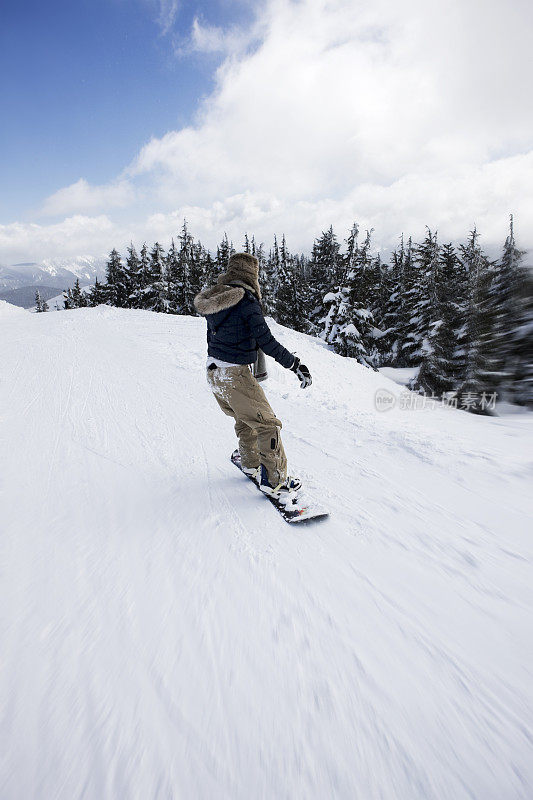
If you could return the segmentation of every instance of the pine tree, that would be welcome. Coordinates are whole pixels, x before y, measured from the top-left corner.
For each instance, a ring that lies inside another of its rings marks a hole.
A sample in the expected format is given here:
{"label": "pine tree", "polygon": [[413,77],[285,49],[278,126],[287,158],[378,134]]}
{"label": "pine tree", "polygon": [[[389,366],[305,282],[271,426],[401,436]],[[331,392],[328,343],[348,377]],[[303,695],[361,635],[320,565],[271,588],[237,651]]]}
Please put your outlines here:
{"label": "pine tree", "polygon": [[127,307],[129,295],[125,270],[119,254],[117,250],[113,249],[110,254],[109,259],[106,265],[106,287],[107,301],[110,305],[120,307]]}
{"label": "pine tree", "polygon": [[225,233],[222,242],[218,245],[217,249],[216,262],[217,272],[222,273],[227,271],[229,259],[232,253],[233,248],[228,239],[227,233]]}
{"label": "pine tree", "polygon": [[[63,299],[64,309],[69,310],[75,307],[72,295],[72,289],[69,287],[63,294]],[[106,297],[107,299],[107,292]]]}
{"label": "pine tree", "polygon": [[459,336],[464,307],[465,274],[460,260],[452,244],[441,246],[438,273],[436,277],[435,299],[433,307],[434,318],[430,324],[427,352],[422,362],[419,374],[413,387],[439,397],[456,389],[463,373],[464,356]]}
{"label": "pine tree", "polygon": [[513,216],[510,214],[510,228],[503,249],[502,257],[499,263],[495,265],[495,273],[492,290],[495,309],[495,354],[498,370],[499,388],[512,394],[517,370],[519,369],[520,357],[517,351],[517,341],[516,337],[518,330],[523,328],[524,318],[524,300],[523,291],[526,275],[521,263],[526,252],[518,249],[515,241]]}
{"label": "pine tree", "polygon": [[49,310],[49,306],[46,300],[45,299],[42,303],[42,312],[48,312]]}
{"label": "pine tree", "polygon": [[414,279],[409,288],[405,298],[406,305],[409,309],[409,320],[403,345],[403,355],[409,365],[413,366],[422,362],[429,354],[429,336],[431,325],[435,318],[437,300],[436,295],[437,275],[439,256],[439,246],[437,240],[437,233],[433,234],[428,226],[426,236],[422,244],[413,247],[413,271],[410,278]]}
{"label": "pine tree", "polygon": [[278,278],[276,300],[276,307],[277,321],[281,324],[299,331],[304,331],[306,327],[305,309],[303,303],[302,278],[297,260],[287,251],[285,235],[283,235],[279,255]]}
{"label": "pine tree", "polygon": [[193,247],[194,241],[192,236],[189,232],[186,220],[184,220],[179,238],[179,246],[178,261],[179,269],[178,273],[179,279],[179,287],[178,294],[181,314],[188,314],[190,309],[194,294],[192,286],[192,278],[191,273],[193,258]]}
{"label": "pine tree", "polygon": [[217,279],[216,264],[209,251],[204,249],[203,256],[203,278],[202,287],[207,288],[215,284]]}
{"label": "pine tree", "polygon": [[43,310],[43,306],[39,290],[36,290],[35,297],[35,311],[40,314]]}
{"label": "pine tree", "polygon": [[168,304],[167,309],[169,313],[175,314],[179,314],[183,313],[183,276],[180,259],[179,252],[175,244],[174,238],[172,238],[170,247],[165,257],[164,274],[166,285]]}
{"label": "pine tree", "polygon": [[523,269],[520,293],[520,313],[517,326],[512,333],[512,339],[514,362],[509,392],[511,400],[515,403],[533,408],[533,272]]}
{"label": "pine tree", "polygon": [[258,254],[256,254],[259,260],[259,279],[262,295],[262,305],[265,314],[277,320],[277,305],[276,290],[278,278],[279,262],[279,250],[277,244],[277,239],[275,236],[274,243],[274,248],[269,251],[268,257],[265,258],[262,244],[260,250],[261,259]]}
{"label": "pine tree", "polygon": [[494,340],[495,320],[494,307],[491,301],[491,286],[494,273],[488,260],[478,243],[479,235],[475,228],[471,233],[466,245],[460,246],[461,260],[467,275],[468,283],[468,293],[466,305],[465,332],[465,363],[464,378],[457,391],[458,406],[474,413],[486,413],[486,409],[481,406],[483,396],[491,396],[495,389],[494,378],[495,365],[494,350]]}
{"label": "pine tree", "polygon": [[400,318],[402,279],[406,252],[403,233],[400,238],[399,246],[392,251],[391,257],[392,263],[381,267],[381,291],[379,315],[376,315],[375,322],[379,332],[376,344],[379,351],[380,363],[394,365],[398,362],[401,344]]}
{"label": "pine tree", "polygon": [[187,308],[186,313],[190,315],[196,316],[197,312],[194,305],[194,298],[201,289],[203,280],[203,247],[198,243],[192,242],[190,249],[189,276],[189,295],[187,299]]}
{"label": "pine tree", "polygon": [[146,292],[147,307],[154,312],[166,312],[168,304],[167,289],[165,278],[164,252],[162,247],[157,241],[150,252],[149,277],[149,283]]}
{"label": "pine tree", "polygon": [[95,283],[88,295],[88,305],[93,307],[97,306],[106,302],[106,293],[105,289],[96,276]]}
{"label": "pine tree", "polygon": [[136,292],[141,283],[141,263],[133,243],[130,243],[127,252],[126,264],[124,272],[125,274],[125,289],[127,296],[126,307],[137,307],[138,296]]}
{"label": "pine tree", "polygon": [[350,260],[345,263],[345,282],[349,285],[350,302],[354,308],[365,309],[371,311],[379,284],[380,268],[380,259],[372,257],[371,248],[371,238],[373,230],[367,231],[362,245],[352,248],[348,239],[348,249],[350,254]]}
{"label": "pine tree", "polygon": [[368,365],[373,365],[372,347],[373,315],[369,308],[371,291],[371,287],[374,281],[374,270],[370,252],[371,232],[367,232],[362,248],[358,243],[358,226],[354,224],[347,241],[347,251],[343,262],[337,263],[330,273],[338,282],[324,297],[323,302],[326,313],[323,319],[321,335],[340,355],[352,357]]}
{"label": "pine tree", "polygon": [[77,278],[74,286],[71,293],[72,307],[77,308],[83,307],[87,306],[87,299],[84,292],[82,291],[80,286],[79,279]]}
{"label": "pine tree", "polygon": [[323,331],[329,309],[324,303],[324,297],[331,292],[332,287],[338,286],[342,279],[343,267],[343,260],[340,254],[340,247],[331,225],[328,231],[322,232],[321,236],[315,240],[309,265],[310,272],[309,279],[311,296],[310,323],[311,329],[318,333]]}
{"label": "pine tree", "polygon": [[412,240],[410,236],[407,245],[402,251],[401,266],[398,276],[399,284],[398,309],[397,311],[398,317],[396,328],[397,332],[397,358],[394,365],[400,367],[412,366],[410,359],[410,350],[413,345],[414,337],[414,309],[416,301],[416,280],[417,276],[414,261]]}
{"label": "pine tree", "polygon": [[134,307],[145,309],[150,308],[151,296],[150,297],[151,274],[151,269],[150,256],[147,244],[143,243],[140,252],[140,281],[134,294],[134,300],[140,304]]}

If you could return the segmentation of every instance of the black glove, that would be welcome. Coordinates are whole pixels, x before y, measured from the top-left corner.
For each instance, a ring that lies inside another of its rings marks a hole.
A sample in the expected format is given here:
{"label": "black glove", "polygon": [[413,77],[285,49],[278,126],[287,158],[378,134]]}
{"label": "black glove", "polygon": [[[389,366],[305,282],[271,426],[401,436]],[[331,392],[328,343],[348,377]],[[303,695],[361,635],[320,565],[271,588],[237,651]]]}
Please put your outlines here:
{"label": "black glove", "polygon": [[301,388],[306,388],[312,384],[312,378],[308,368],[300,362],[299,358],[295,356],[294,362],[290,369],[295,373],[301,382]]}

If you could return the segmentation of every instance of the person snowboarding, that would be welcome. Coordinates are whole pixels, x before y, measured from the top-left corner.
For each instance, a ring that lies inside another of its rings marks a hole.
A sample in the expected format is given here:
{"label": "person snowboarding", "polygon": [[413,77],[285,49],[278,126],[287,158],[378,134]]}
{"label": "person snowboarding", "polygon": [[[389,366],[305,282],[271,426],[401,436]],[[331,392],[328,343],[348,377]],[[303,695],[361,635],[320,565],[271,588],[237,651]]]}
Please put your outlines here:
{"label": "person snowboarding", "polygon": [[297,491],[301,486],[300,480],[287,474],[287,461],[280,435],[282,424],[273,411],[251,368],[256,362],[260,351],[272,357],[282,366],[295,372],[303,389],[312,384],[312,378],[307,367],[274,338],[265,320],[260,303],[261,293],[258,278],[259,269],[258,258],[248,253],[235,253],[229,259],[227,271],[219,276],[216,285],[200,292],[194,299],[195,309],[207,320],[207,342],[208,346],[207,379],[214,396],[223,412],[235,420],[235,431],[239,442],[240,468],[257,483],[259,488],[273,499],[280,499]]}

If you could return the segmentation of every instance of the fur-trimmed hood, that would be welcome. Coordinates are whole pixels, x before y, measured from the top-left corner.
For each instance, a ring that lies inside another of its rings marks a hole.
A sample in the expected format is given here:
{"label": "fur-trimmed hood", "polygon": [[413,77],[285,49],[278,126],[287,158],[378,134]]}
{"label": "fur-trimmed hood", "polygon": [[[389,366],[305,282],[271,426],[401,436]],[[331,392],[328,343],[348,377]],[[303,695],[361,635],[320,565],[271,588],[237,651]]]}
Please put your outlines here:
{"label": "fur-trimmed hood", "polygon": [[233,253],[229,260],[226,272],[218,277],[218,283],[233,284],[237,284],[251,289],[259,300],[261,299],[261,293],[258,280],[259,268],[259,263],[257,257],[249,253]]}
{"label": "fur-trimmed hood", "polygon": [[206,316],[223,311],[237,304],[244,296],[246,290],[251,291],[260,301],[261,293],[258,278],[259,263],[257,257],[247,253],[233,253],[230,258],[226,272],[218,276],[217,285],[201,292],[194,299],[194,306],[201,315]]}
{"label": "fur-trimmed hood", "polygon": [[220,283],[201,292],[194,297],[194,305],[199,314],[205,316],[217,313],[236,305],[241,301],[245,294],[245,289],[242,287]]}

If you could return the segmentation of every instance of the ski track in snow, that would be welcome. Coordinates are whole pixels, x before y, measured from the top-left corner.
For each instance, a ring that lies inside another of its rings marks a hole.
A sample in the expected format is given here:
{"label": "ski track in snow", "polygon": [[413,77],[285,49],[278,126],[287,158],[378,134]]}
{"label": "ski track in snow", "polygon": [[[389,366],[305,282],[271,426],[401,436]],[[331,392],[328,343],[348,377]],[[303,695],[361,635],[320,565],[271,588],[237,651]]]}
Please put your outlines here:
{"label": "ski track in snow", "polygon": [[4,800],[104,798],[306,798],[508,800],[533,797],[531,500],[532,416],[485,419],[450,410],[375,412],[374,391],[383,387],[398,395],[402,389],[383,376],[330,353],[320,342],[272,324],[278,337],[312,369],[313,387],[301,392],[294,375],[269,361],[270,380],[264,387],[280,419],[290,467],[322,495],[331,519],[314,525],[288,526],[228,460],[235,443],[231,421],[220,413],[205,381],[205,324],[202,320],[104,308],[36,315],[0,305],[0,542],[2,659],[0,663],[0,797]]}

